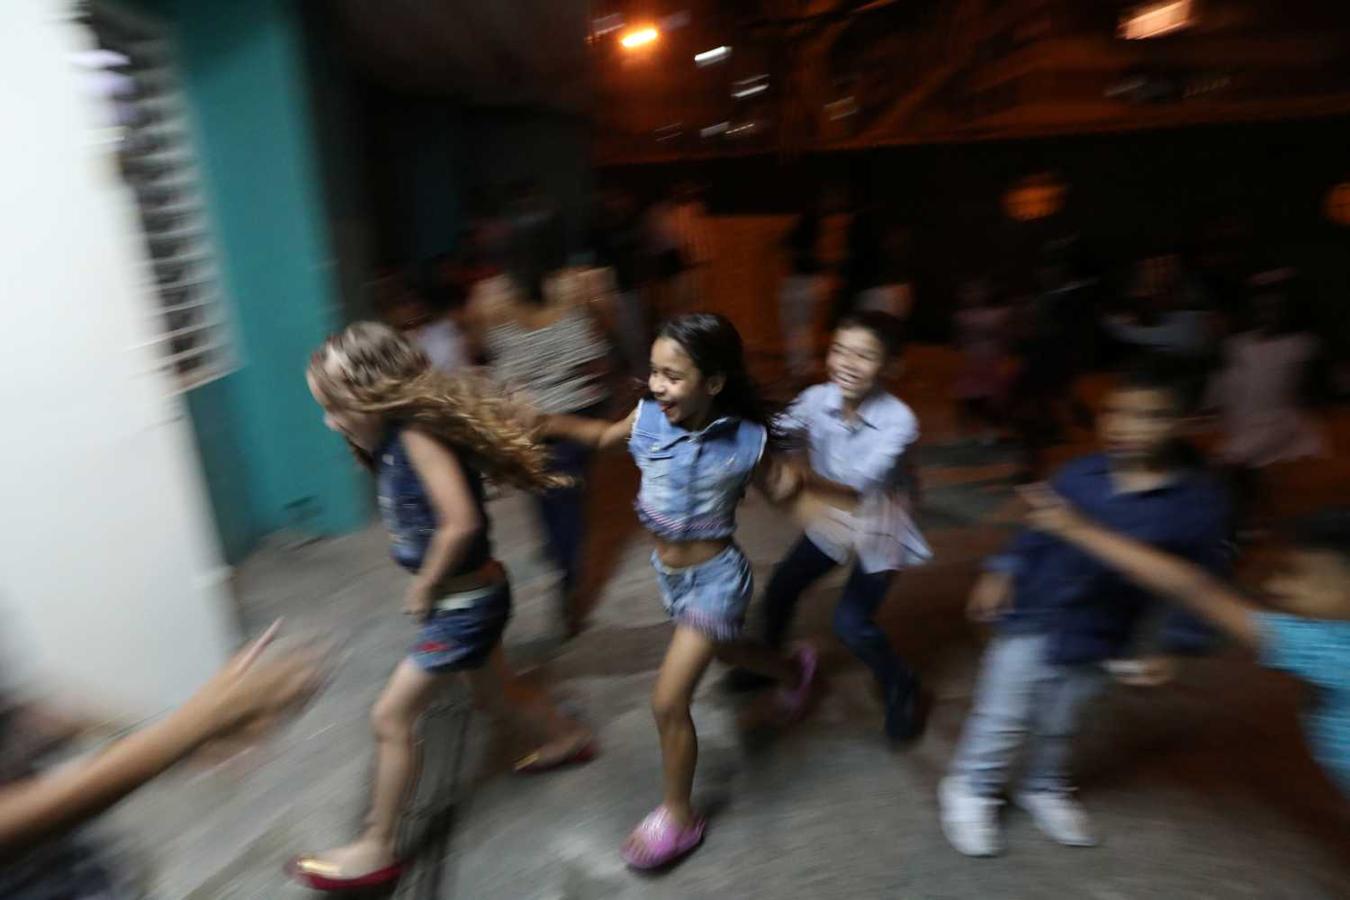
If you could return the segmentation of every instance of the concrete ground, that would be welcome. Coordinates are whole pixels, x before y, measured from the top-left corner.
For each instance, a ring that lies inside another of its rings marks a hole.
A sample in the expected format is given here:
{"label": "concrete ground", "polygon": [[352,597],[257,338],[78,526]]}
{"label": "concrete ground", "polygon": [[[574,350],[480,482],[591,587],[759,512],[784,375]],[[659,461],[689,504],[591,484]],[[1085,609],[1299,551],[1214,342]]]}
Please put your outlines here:
{"label": "concrete ground", "polygon": [[[414,824],[431,824],[434,835],[399,896],[506,900],[618,898],[1043,898],[1350,898],[1350,827],[1344,802],[1308,757],[1296,720],[1299,687],[1233,651],[1188,665],[1178,683],[1159,690],[1114,689],[1094,708],[1080,747],[1081,796],[1104,840],[1099,848],[1073,851],[1049,843],[1016,811],[1006,817],[1008,852],[993,860],[968,860],[947,847],[938,827],[934,794],[966,710],[984,636],[960,616],[977,560],[1003,541],[1015,517],[1007,455],[956,445],[944,399],[950,355],[918,350],[903,388],[925,423],[926,529],[937,559],[902,576],[882,616],[884,626],[939,695],[929,733],[913,749],[892,752],[880,738],[881,711],[861,667],[832,639],[828,618],[843,575],[826,578],[804,603],[798,633],[823,647],[826,689],[810,719],[773,739],[741,733],[741,699],[721,692],[716,669],[700,690],[695,711],[702,747],[696,794],[712,818],[705,847],[668,873],[647,878],[625,871],[616,851],[623,837],[659,798],[659,757],[646,699],[670,632],[650,577],[647,543],[629,513],[635,473],[623,457],[595,467],[590,562],[600,583],[589,630],[571,642],[560,642],[536,528],[524,497],[506,496],[494,502],[495,539],[516,586],[517,612],[505,640],[512,661],[588,717],[599,734],[604,755],[590,766],[533,778],[513,778],[484,724],[451,695],[427,727],[427,766]],[[121,808],[112,823],[147,872],[158,898],[297,900],[309,894],[284,882],[280,865],[291,854],[348,838],[364,805],[370,746],[365,713],[411,637],[398,610],[403,578],[387,558],[383,535],[373,530],[341,539],[296,546],[277,541],[239,569],[239,597],[250,630],[284,613],[291,633],[336,636],[346,645],[333,686],[298,723],[251,760],[210,774],[178,773]],[[1344,456],[1281,474],[1281,513],[1350,498],[1350,473]],[[753,497],[743,507],[740,537],[761,585],[793,534],[790,525]]]}

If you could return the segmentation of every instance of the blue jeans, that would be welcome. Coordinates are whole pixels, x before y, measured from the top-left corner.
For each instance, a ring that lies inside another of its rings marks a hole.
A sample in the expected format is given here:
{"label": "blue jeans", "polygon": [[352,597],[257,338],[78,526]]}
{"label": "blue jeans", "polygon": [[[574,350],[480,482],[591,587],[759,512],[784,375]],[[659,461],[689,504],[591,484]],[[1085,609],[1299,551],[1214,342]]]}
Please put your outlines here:
{"label": "blue jeans", "polygon": [[1104,684],[1106,675],[1098,664],[1058,665],[1048,662],[1049,636],[1042,634],[1015,634],[996,637],[986,650],[971,712],[967,717],[949,772],[964,781],[968,789],[981,796],[996,796],[1006,787],[1010,766],[1022,745],[1027,744],[1021,787],[1028,792],[1063,791],[1070,787],[1068,764],[1085,702],[1097,696]]}
{"label": "blue jeans", "polygon": [[582,445],[568,441],[557,441],[549,444],[551,471],[573,477],[574,484],[567,487],[550,489],[534,496],[536,508],[544,526],[547,554],[561,574],[561,593],[564,598],[570,596],[577,584],[585,535],[585,493],[583,481],[589,458],[589,450]]}
{"label": "blue jeans", "polygon": [[[833,629],[843,644],[870,669],[881,687],[884,697],[891,698],[897,689],[908,690],[917,682],[915,676],[894,651],[886,635],[875,623],[875,612],[885,598],[893,576],[892,571],[868,574],[855,564],[833,615]],[[804,535],[775,569],[765,593],[764,602],[764,633],[767,643],[776,648],[782,647],[802,592],[838,564]]]}

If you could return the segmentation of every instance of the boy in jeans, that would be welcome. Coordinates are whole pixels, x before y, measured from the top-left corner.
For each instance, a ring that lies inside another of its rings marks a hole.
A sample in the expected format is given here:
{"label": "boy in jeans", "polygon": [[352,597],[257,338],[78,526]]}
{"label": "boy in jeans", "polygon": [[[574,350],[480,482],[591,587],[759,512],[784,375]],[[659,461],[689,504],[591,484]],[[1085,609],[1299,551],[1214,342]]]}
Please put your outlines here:
{"label": "boy in jeans", "polygon": [[[1101,664],[1122,655],[1154,601],[1151,595],[1078,549],[1052,536],[1028,530],[1020,533],[1006,552],[991,559],[972,593],[968,613],[979,621],[996,621],[998,632],[986,651],[973,705],[939,795],[942,828],[953,848],[969,856],[993,856],[1003,849],[997,813],[1015,755],[1026,744],[1024,772],[1013,799],[1051,839],[1068,846],[1091,846],[1096,842],[1081,806],[1073,799],[1067,764],[1083,710],[1106,681]],[[1175,382],[1156,366],[1142,365],[1124,375],[1108,396],[1097,426],[1104,452],[1068,463],[1051,482],[1055,491],[1105,526],[1220,573],[1229,562],[1227,502],[1217,486],[1201,472],[1186,468],[1178,451],[1185,402]],[[1198,622],[1178,612],[1167,613],[1158,636],[1165,654],[1193,651],[1208,643],[1210,635]]]}
{"label": "boy in jeans", "polygon": [[1030,490],[1024,495],[1031,506],[1027,524],[1071,544],[1116,569],[1145,588],[1174,599],[1259,654],[1262,665],[1295,675],[1316,689],[1305,717],[1305,728],[1313,754],[1346,797],[1350,799],[1350,509],[1328,509],[1302,520],[1294,531],[1282,568],[1263,585],[1271,609],[1263,608],[1203,570],[1105,528],[1071,507],[1050,490]]}
{"label": "boy in jeans", "polygon": [[[885,705],[885,733],[893,742],[915,739],[922,730],[925,705],[917,677],[895,652],[887,636],[875,622],[875,613],[887,595],[897,569],[927,560],[932,555],[906,510],[917,487],[908,451],[919,437],[918,421],[911,409],[880,384],[881,373],[900,356],[899,321],[884,312],[866,311],[845,316],[837,326],[825,361],[829,380],[803,391],[780,419],[780,428],[793,446],[804,453],[810,470],[805,480],[833,509],[835,522],[810,528],[776,567],[763,597],[763,636],[772,647],[783,645],[802,591],[838,565],[851,564],[851,571],[833,615],[834,631],[843,644],[873,672]],[[756,678],[738,670],[730,680],[733,687],[753,687]]]}

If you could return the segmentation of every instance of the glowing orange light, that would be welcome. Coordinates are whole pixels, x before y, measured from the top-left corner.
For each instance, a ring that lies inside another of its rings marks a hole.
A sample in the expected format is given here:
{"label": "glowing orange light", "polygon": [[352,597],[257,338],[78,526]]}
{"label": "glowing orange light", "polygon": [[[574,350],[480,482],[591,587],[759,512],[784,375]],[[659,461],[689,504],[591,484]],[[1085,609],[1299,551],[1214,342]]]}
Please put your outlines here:
{"label": "glowing orange light", "polygon": [[1341,226],[1350,226],[1350,181],[1334,185],[1328,193],[1325,206],[1326,214],[1331,221]]}
{"label": "glowing orange light", "polygon": [[1126,16],[1121,24],[1120,32],[1122,37],[1135,40],[1159,37],[1185,28],[1193,22],[1192,0],[1166,0],[1166,2],[1156,2],[1138,7]]}
{"label": "glowing orange light", "polygon": [[659,37],[659,32],[655,27],[645,26],[628,32],[620,38],[620,44],[626,49],[635,49],[655,42]]}
{"label": "glowing orange light", "polygon": [[1046,218],[1057,213],[1063,208],[1067,187],[1050,173],[1042,173],[1022,179],[1012,186],[1004,196],[1004,209],[1009,217],[1018,221],[1032,221]]}

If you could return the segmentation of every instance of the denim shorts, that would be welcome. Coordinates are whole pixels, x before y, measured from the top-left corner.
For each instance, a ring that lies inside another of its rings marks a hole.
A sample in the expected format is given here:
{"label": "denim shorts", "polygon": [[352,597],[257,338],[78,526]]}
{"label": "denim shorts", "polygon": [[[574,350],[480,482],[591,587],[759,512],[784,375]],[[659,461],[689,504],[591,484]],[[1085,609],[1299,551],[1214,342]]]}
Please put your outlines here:
{"label": "denim shorts", "polygon": [[421,670],[436,673],[481,669],[500,640],[511,615],[511,591],[509,582],[503,580],[497,584],[444,597],[436,601],[431,614],[422,622],[416,641],[411,650],[410,658]]}
{"label": "denim shorts", "polygon": [[753,575],[748,561],[739,548],[733,544],[708,561],[697,565],[678,569],[664,566],[654,551],[652,561],[662,593],[664,609],[677,624],[692,628],[717,641],[731,641],[740,636],[753,591]]}

